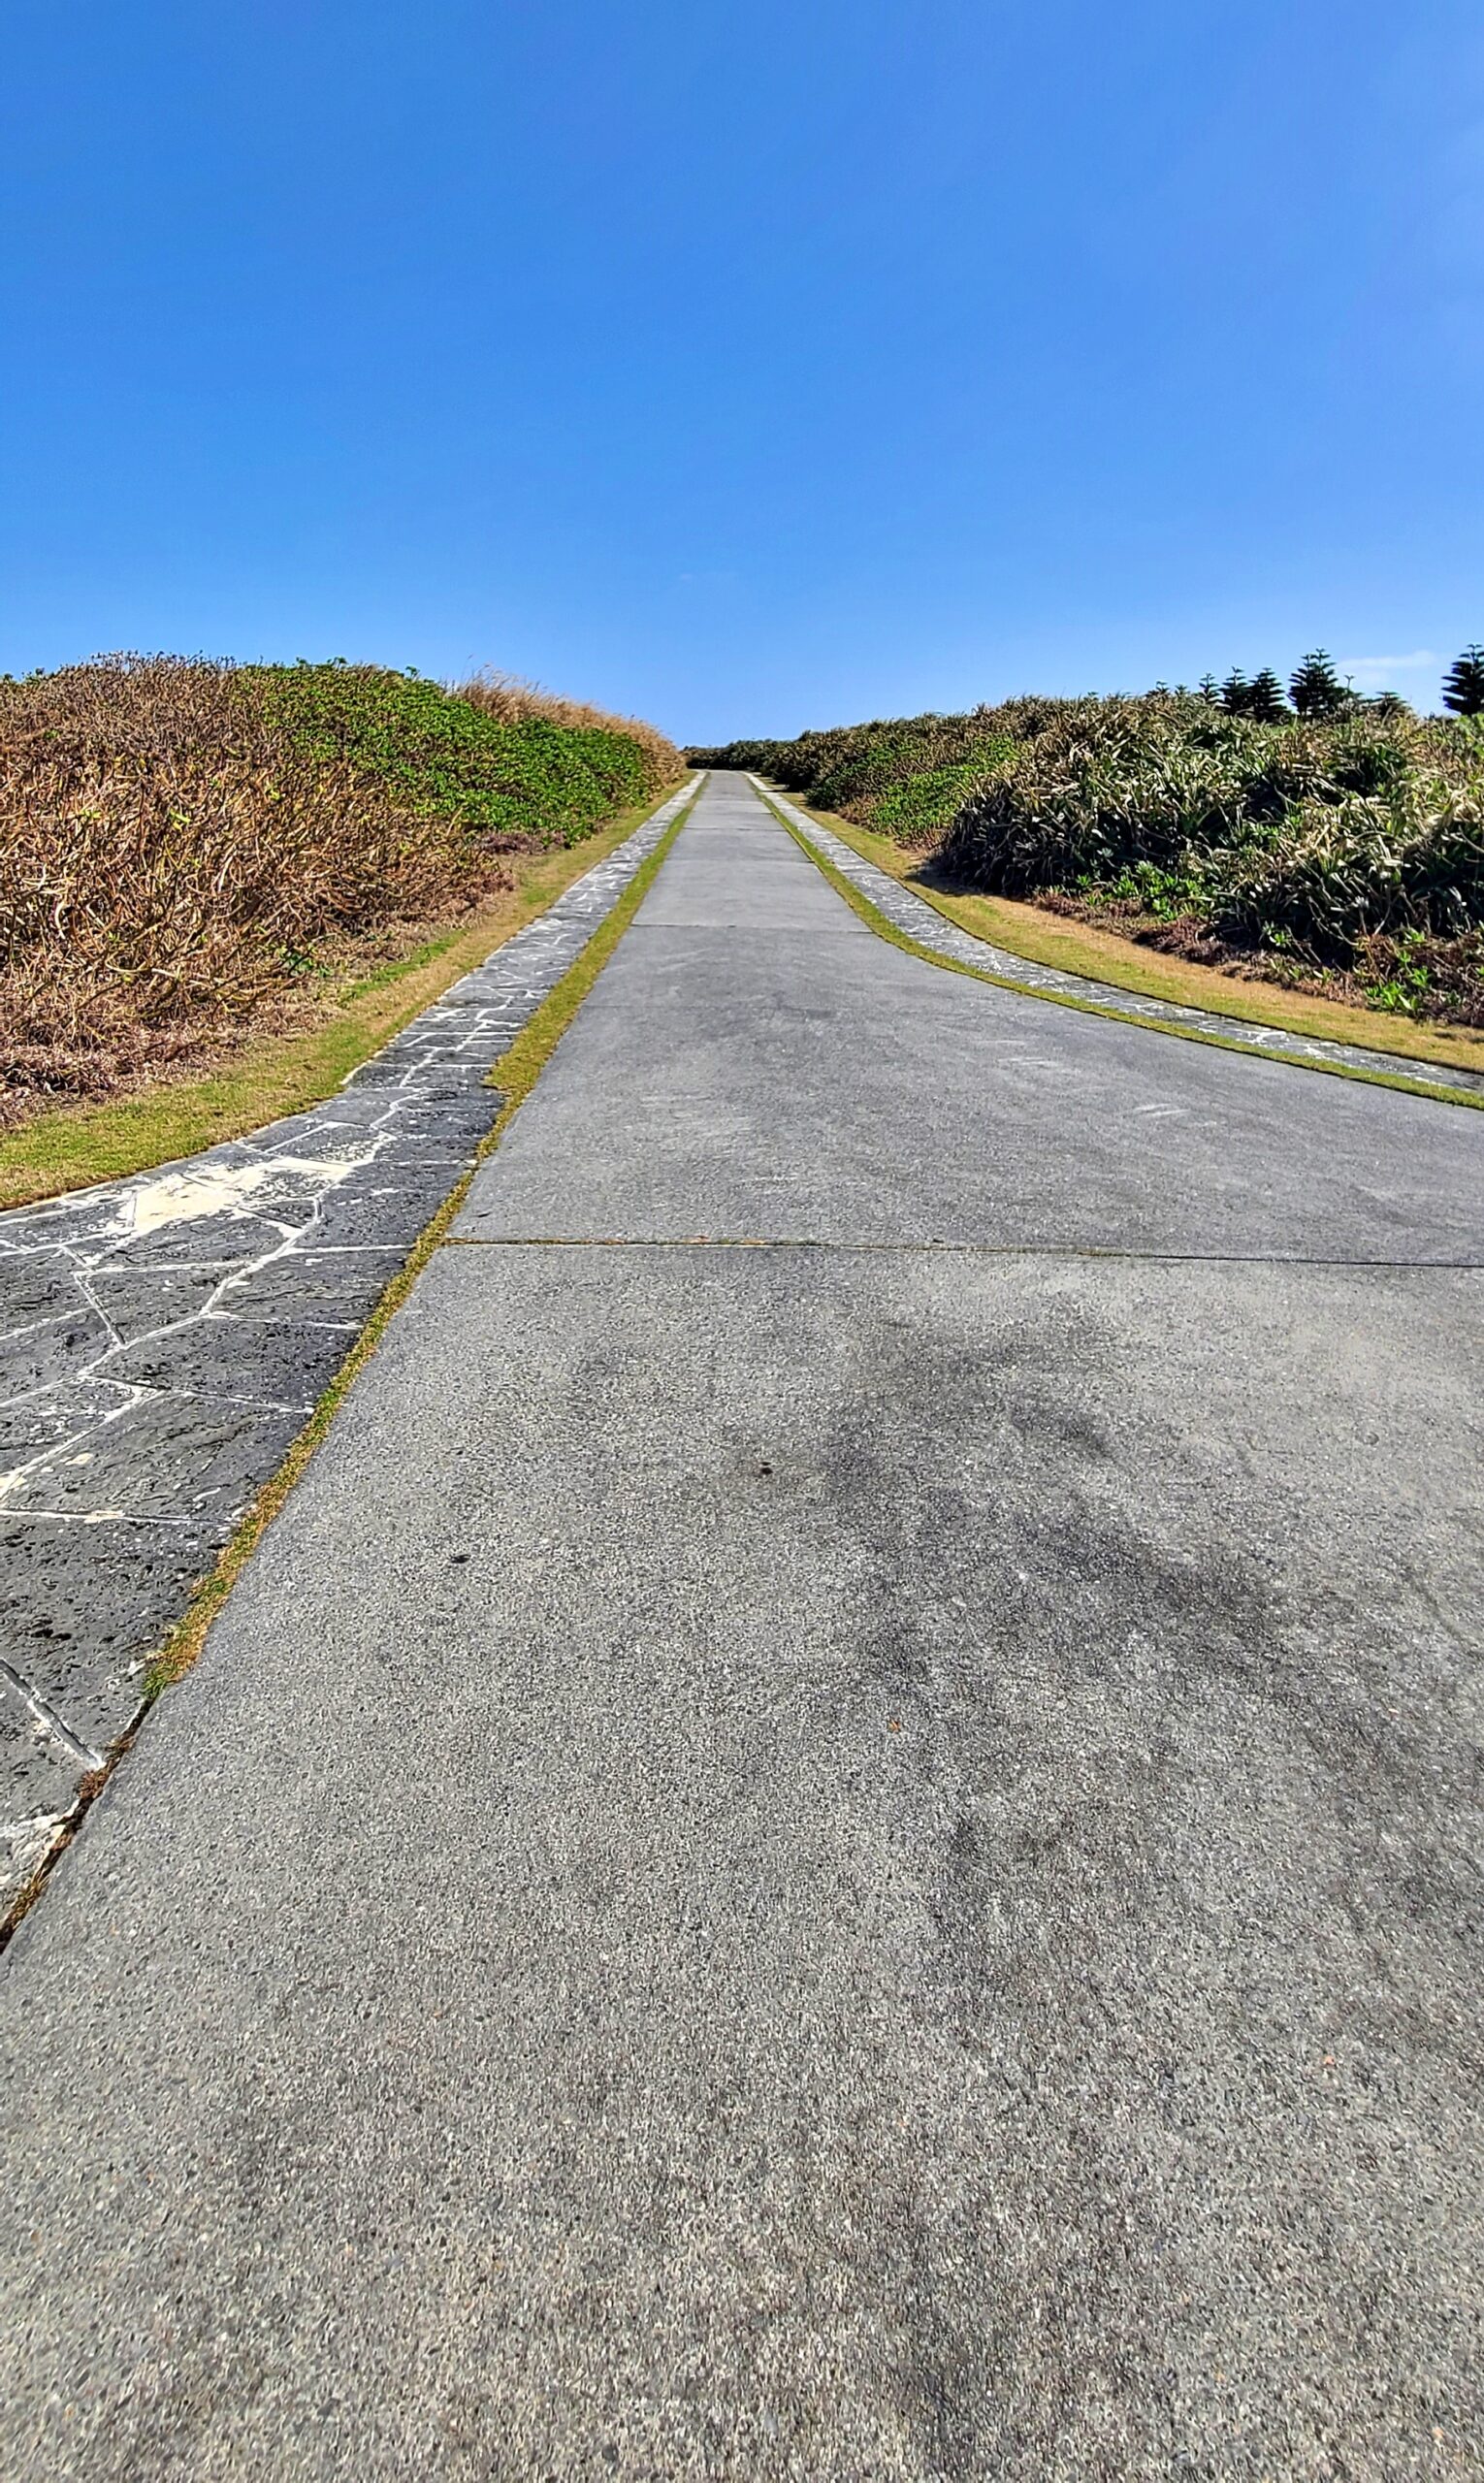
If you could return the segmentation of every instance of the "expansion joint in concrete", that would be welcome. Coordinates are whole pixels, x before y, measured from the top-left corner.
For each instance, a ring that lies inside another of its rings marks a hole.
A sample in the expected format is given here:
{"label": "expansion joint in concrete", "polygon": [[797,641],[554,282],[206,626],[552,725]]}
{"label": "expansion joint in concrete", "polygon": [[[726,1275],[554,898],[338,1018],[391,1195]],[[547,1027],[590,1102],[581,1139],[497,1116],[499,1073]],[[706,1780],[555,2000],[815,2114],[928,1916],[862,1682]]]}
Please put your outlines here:
{"label": "expansion joint in concrete", "polygon": [[441,1238],[439,1248],[495,1251],[732,1251],[807,1252],[845,1257],[964,1257],[1017,1262],[1115,1263],[1155,1266],[1209,1265],[1403,1274],[1484,1273],[1484,1261],[1473,1259],[1386,1259],[1338,1255],[1128,1249],[1089,1245],[969,1242],[929,1240],[857,1241],[782,1236],[470,1235],[454,1233]]}

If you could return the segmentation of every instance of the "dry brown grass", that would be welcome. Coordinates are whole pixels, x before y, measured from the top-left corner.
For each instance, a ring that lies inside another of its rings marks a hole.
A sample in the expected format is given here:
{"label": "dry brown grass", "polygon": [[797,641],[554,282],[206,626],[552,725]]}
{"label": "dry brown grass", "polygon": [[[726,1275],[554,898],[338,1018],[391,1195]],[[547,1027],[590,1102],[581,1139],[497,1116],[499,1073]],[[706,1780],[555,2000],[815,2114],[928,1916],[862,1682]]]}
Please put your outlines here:
{"label": "dry brown grass", "polygon": [[13,1120],[45,1097],[95,1095],[210,1043],[306,974],[385,925],[443,919],[506,883],[505,869],[448,820],[401,809],[352,767],[306,757],[265,719],[247,679],[222,663],[124,656],[0,687],[0,1121]]}
{"label": "dry brown grass", "polygon": [[600,730],[621,732],[637,742],[644,753],[649,792],[656,793],[678,782],[686,771],[686,761],[678,748],[654,726],[639,719],[616,715],[585,703],[565,698],[522,679],[487,666],[465,682],[450,686],[456,694],[505,725],[540,719],[567,730]]}
{"label": "dry brown grass", "polygon": [[468,708],[416,678],[344,666],[263,668],[160,656],[123,655],[0,684],[0,1130],[53,1102],[104,1098],[269,1027],[303,1023],[326,987],[482,907],[513,883],[501,854],[584,839],[648,786],[651,798],[683,772],[678,753],[660,733],[492,674],[467,686]]}

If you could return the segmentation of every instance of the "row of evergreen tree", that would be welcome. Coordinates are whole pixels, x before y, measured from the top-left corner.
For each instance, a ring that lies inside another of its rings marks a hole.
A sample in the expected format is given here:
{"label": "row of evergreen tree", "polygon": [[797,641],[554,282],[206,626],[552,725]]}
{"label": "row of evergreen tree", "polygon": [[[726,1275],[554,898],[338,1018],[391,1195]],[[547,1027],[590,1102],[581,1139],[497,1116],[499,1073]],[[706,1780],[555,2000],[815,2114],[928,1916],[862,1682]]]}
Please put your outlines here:
{"label": "row of evergreen tree", "polygon": [[[1319,649],[1307,654],[1291,677],[1286,700],[1280,677],[1269,666],[1250,679],[1236,667],[1221,684],[1210,673],[1198,685],[1199,693],[1208,703],[1258,722],[1276,723],[1292,712],[1308,719],[1335,716],[1359,705],[1399,713],[1406,705],[1394,691],[1367,699],[1339,679],[1328,651]],[[1484,714],[1484,647],[1470,645],[1449,669],[1442,690],[1443,705],[1461,716]]]}

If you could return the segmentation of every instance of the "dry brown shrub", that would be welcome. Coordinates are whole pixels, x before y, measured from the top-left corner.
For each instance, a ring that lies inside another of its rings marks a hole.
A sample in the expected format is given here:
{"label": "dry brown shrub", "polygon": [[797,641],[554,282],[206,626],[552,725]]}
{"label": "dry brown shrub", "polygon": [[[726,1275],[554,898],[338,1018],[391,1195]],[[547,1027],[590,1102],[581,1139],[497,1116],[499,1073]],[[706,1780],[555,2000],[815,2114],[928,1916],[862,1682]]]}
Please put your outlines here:
{"label": "dry brown shrub", "polygon": [[447,918],[506,882],[502,866],[451,821],[398,808],[383,785],[297,751],[265,719],[246,680],[227,665],[167,658],[123,657],[0,685],[0,1079],[14,1116],[27,1095],[94,1095],[241,1025],[317,964],[331,961],[373,930]]}
{"label": "dry brown shrub", "polygon": [[450,685],[456,694],[501,723],[516,724],[537,717],[563,729],[619,731],[638,743],[644,755],[649,793],[654,795],[678,781],[687,769],[681,751],[654,726],[639,719],[616,715],[585,703],[561,697],[522,679],[487,666],[465,682]]}

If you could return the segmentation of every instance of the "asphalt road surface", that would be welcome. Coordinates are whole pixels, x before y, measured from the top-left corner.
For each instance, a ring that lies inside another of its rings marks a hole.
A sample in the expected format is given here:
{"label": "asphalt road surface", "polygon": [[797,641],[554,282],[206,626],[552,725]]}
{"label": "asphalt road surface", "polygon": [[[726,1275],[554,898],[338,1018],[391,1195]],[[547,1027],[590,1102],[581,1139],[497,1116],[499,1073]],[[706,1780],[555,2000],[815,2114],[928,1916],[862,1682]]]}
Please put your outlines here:
{"label": "asphalt road surface", "polygon": [[1119,1026],[948,975],[873,938],[738,779],[714,778],[632,926],[233,1596],[195,1672],[158,1710],[12,1946],[4,1973],[1,2472],[31,2478],[585,2477],[1443,2477],[1479,2474],[1479,1941],[1480,1291],[1484,1115]]}

